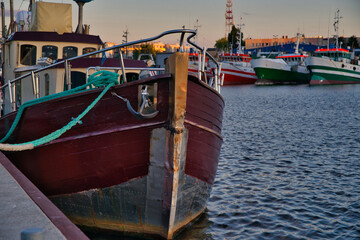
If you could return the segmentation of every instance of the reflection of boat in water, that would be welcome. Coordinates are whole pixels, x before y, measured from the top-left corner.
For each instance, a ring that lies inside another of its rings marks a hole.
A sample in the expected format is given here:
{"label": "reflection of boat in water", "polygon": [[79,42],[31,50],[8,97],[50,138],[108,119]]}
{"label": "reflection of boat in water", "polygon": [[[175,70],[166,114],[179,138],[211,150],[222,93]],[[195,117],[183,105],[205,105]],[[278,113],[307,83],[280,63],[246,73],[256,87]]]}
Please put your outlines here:
{"label": "reflection of boat in water", "polygon": [[[201,49],[191,42],[191,37],[195,35],[195,31],[182,29],[165,32],[155,37],[102,49],[101,40],[96,36],[69,32],[62,34],[47,31],[15,32],[2,47],[9,53],[18,49],[20,54],[6,54],[4,74],[1,89],[4,95],[3,111],[0,120],[0,148],[11,161],[77,225],[96,229],[160,235],[169,239],[198,217],[205,209],[215,177],[222,140],[221,131],[224,102],[220,94],[218,66],[211,85],[188,73],[188,54],[179,52],[169,57],[165,73],[128,82],[129,72],[133,78],[145,67],[143,62],[119,59],[99,58],[106,51],[155,40],[167,34],[191,35],[188,39],[189,44]],[[68,8],[68,4],[37,2],[33,8],[45,7],[46,11],[51,9],[56,12]],[[84,48],[96,48],[82,55]],[[48,52],[58,55],[51,61]],[[60,30],[61,23],[60,26],[50,26]]]}
{"label": "reflection of boat in water", "polygon": [[251,60],[251,64],[255,71],[258,78],[255,84],[258,85],[287,84],[305,84],[309,83],[310,78],[310,74],[309,70],[305,67],[304,59],[307,58],[307,55],[299,54],[298,48],[299,44],[300,34],[298,35],[297,43],[295,53],[289,54],[279,54],[273,57],[268,57],[262,56],[259,58]]}
{"label": "reflection of boat in water", "polygon": [[223,85],[227,85],[248,84],[254,84],[257,79],[256,75],[250,63],[251,57],[246,54],[242,54],[221,54],[219,57],[222,64],[222,73],[225,74],[224,78]]}
{"label": "reflection of boat in water", "polygon": [[317,49],[312,57],[311,55],[306,61],[306,66],[310,69],[311,73],[311,78],[310,85],[316,85],[339,84],[351,84],[360,83],[360,64],[358,60],[352,59],[351,54],[348,50],[344,49],[338,47],[338,26],[340,18],[338,9],[336,13],[334,26],[337,33],[335,36],[336,40],[336,48]]}

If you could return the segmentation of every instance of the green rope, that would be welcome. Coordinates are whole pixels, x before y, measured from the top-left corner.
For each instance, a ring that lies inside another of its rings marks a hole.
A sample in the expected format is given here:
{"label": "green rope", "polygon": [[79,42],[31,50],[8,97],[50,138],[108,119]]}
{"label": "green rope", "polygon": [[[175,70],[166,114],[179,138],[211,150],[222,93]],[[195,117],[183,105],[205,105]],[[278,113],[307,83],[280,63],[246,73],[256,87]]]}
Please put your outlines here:
{"label": "green rope", "polygon": [[5,137],[0,140],[0,144],[1,143],[7,140],[11,135],[15,129],[20,120],[24,110],[28,107],[37,104],[57,98],[73,94],[74,93],[87,90],[87,87],[99,87],[106,86],[97,98],[77,117],[71,121],[65,126],[46,136],[36,140],[25,143],[15,144],[10,145],[16,147],[16,146],[29,145],[38,146],[56,139],[64,133],[69,130],[79,122],[96,104],[112,86],[116,85],[118,82],[117,80],[119,76],[117,73],[106,71],[99,71],[88,77],[88,83],[76,88],[63,92],[47,96],[37,99],[29,101],[21,105],[19,109],[16,117],[9,131]]}

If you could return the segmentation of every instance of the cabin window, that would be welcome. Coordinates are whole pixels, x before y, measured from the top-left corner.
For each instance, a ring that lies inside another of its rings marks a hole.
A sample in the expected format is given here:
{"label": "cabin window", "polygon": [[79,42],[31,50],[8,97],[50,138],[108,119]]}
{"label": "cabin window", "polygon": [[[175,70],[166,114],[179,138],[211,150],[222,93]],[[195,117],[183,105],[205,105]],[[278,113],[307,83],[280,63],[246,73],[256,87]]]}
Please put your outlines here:
{"label": "cabin window", "polygon": [[36,46],[32,45],[21,45],[20,58],[20,62],[21,64],[30,66],[32,65],[36,65]]}
{"label": "cabin window", "polygon": [[45,83],[44,85],[45,87],[45,96],[48,96],[50,92],[50,76],[47,72],[44,77],[45,77],[45,81],[44,79]]}
{"label": "cabin window", "polygon": [[[84,48],[83,50],[83,54],[86,54],[96,51],[96,48],[88,47],[89,48]],[[95,55],[91,56],[90,57],[90,58],[94,58],[97,56]]]}
{"label": "cabin window", "polygon": [[[81,86],[85,84],[86,84],[86,77],[85,73],[76,71],[71,71],[71,89]],[[66,79],[64,79],[64,91],[69,90],[68,86],[66,82]]]}
{"label": "cabin window", "polygon": [[[139,79],[139,74],[135,73],[126,73],[126,76],[127,82],[131,82],[135,81]],[[124,83],[123,75],[121,75],[120,78],[120,83]]]}
{"label": "cabin window", "polygon": [[63,48],[63,59],[66,59],[78,56],[78,48],[76,47],[71,46],[67,46]]}
{"label": "cabin window", "polygon": [[42,57],[46,57],[56,60],[54,59],[58,59],[58,48],[59,47],[50,45],[46,45],[42,47]]}

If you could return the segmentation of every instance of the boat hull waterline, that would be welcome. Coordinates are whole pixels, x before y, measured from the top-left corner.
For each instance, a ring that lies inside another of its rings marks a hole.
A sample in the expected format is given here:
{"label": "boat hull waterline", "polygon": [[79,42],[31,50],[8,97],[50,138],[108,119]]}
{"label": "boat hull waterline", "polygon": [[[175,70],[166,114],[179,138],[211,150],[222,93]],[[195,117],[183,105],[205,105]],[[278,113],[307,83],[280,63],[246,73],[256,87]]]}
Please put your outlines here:
{"label": "boat hull waterline", "polygon": [[284,60],[280,59],[273,59],[262,58],[258,59],[252,59],[251,63],[254,70],[258,79],[255,83],[257,85],[266,85],[297,84],[308,84],[310,80],[310,73],[306,67],[301,65],[296,65],[292,66],[287,64]]}

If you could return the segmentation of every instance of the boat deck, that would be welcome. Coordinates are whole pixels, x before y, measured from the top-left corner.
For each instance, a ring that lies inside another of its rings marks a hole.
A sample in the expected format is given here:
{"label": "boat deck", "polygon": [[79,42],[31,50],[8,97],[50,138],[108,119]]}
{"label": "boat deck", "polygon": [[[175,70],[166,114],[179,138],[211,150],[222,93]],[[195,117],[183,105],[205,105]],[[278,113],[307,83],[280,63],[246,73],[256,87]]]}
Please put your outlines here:
{"label": "boat deck", "polygon": [[43,230],[43,239],[55,240],[62,239],[88,239],[70,220],[66,218],[64,214],[29,181],[0,151],[0,240],[17,240],[21,238],[21,232],[26,229],[30,229],[39,228]]}

